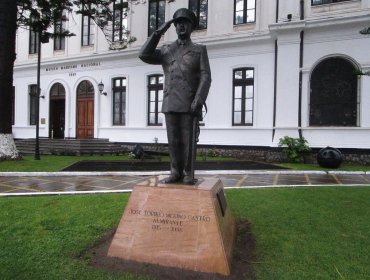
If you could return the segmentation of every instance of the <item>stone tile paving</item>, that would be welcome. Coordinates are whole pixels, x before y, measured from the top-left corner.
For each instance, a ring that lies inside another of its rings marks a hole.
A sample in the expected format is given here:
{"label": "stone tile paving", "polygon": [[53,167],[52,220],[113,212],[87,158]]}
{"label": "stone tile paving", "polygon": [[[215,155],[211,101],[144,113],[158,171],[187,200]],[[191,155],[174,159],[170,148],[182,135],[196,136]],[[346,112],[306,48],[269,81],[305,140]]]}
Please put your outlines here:
{"label": "stone tile paving", "polygon": [[309,184],[316,185],[330,185],[341,184],[341,182],[339,181],[333,176],[329,174],[310,174],[309,177]]}
{"label": "stone tile paving", "polygon": [[310,183],[308,182],[306,177],[305,174],[296,174],[292,175],[280,174],[281,175],[277,175],[274,186],[275,185],[307,185]]}
{"label": "stone tile paving", "polygon": [[277,174],[256,174],[254,175],[250,174],[249,176],[248,174],[243,183],[243,186],[263,186],[274,185],[274,183],[276,180]]}
{"label": "stone tile paving", "polygon": [[339,174],[334,176],[343,184],[370,184],[370,180],[367,179],[366,176],[362,175],[354,175],[350,174],[350,175],[343,174]]}
{"label": "stone tile paving", "polygon": [[[37,193],[50,192],[54,193],[73,192],[102,191],[110,191],[131,190],[134,185],[148,178],[148,176],[130,175],[105,175],[73,176],[62,175],[58,176],[0,176],[0,196],[23,193],[27,194],[32,193]],[[248,174],[228,175],[208,174],[204,176],[198,175],[202,177],[217,177],[221,179],[225,187],[251,187],[297,185],[295,186],[306,185],[370,185],[370,174],[340,174],[312,173],[282,174],[273,172],[264,174]]]}
{"label": "stone tile paving", "polygon": [[239,180],[240,181],[242,176],[238,175],[233,175],[221,176],[223,175],[219,176],[219,177],[223,183],[224,187],[229,187],[240,186]]}
{"label": "stone tile paving", "polygon": [[370,186],[370,174],[366,175],[363,175],[364,178],[368,185],[369,184]]}

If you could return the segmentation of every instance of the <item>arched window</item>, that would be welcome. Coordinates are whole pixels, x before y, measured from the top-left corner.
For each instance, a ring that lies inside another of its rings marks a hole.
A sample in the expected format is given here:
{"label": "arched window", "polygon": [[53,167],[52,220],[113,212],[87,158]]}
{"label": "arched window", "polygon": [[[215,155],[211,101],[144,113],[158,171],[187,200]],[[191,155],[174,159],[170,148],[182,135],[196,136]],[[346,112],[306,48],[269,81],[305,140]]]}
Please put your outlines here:
{"label": "arched window", "polygon": [[83,97],[88,96],[93,97],[94,95],[94,88],[92,84],[92,83],[87,80],[84,80],[78,85],[77,90],[77,94],[79,97]]}
{"label": "arched window", "polygon": [[349,60],[339,57],[332,57],[324,60],[317,65],[312,72],[310,84],[311,89],[310,100],[310,114],[309,121],[310,126],[358,126],[358,110],[359,106],[358,102],[358,77],[356,74],[356,68]]}
{"label": "arched window", "polygon": [[53,85],[50,91],[50,95],[51,99],[64,99],[65,97],[65,90],[64,86],[60,83],[57,83]]}

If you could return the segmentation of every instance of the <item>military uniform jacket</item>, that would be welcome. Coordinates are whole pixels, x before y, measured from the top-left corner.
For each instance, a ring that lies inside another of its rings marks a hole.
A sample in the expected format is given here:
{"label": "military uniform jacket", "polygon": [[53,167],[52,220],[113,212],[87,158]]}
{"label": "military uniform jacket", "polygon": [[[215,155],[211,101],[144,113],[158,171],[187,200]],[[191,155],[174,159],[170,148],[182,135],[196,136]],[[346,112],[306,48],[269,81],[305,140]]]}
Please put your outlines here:
{"label": "military uniform jacket", "polygon": [[165,44],[160,48],[156,48],[161,36],[154,32],[143,46],[138,57],[143,61],[150,64],[160,64],[163,68],[165,79],[164,91],[162,109],[162,113],[189,113],[192,102],[196,96],[204,103],[208,94],[211,82],[211,75],[206,47],[202,45],[192,43],[190,39],[181,44],[180,40],[177,40],[171,44]]}

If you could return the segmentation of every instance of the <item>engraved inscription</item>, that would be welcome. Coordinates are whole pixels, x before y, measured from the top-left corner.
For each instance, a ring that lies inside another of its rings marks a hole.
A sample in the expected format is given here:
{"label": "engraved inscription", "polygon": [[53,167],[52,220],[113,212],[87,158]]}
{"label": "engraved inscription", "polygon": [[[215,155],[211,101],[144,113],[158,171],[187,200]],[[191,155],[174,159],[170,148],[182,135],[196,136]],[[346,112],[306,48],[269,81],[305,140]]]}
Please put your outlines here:
{"label": "engraved inscription", "polygon": [[129,214],[135,216],[140,216],[148,218],[152,218],[150,226],[152,231],[159,231],[166,230],[175,233],[181,233],[186,226],[190,223],[207,223],[211,222],[211,217],[206,215],[187,215],[180,213],[168,213],[157,210],[149,210],[129,209]]}
{"label": "engraved inscription", "polygon": [[94,62],[90,62],[78,64],[63,65],[59,65],[55,66],[47,67],[45,69],[46,72],[51,72],[69,70],[73,70],[82,68],[86,68],[97,67],[101,66],[101,62],[100,61],[96,61]]}

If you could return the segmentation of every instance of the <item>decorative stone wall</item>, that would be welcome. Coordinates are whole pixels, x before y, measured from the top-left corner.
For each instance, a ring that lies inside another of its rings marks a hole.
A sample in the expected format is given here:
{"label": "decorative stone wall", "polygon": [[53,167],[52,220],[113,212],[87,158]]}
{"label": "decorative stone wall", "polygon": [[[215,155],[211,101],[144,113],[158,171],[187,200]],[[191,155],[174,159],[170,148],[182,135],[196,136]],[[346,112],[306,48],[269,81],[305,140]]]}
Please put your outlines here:
{"label": "decorative stone wall", "polygon": [[[221,156],[254,161],[277,163],[280,162],[288,162],[288,160],[282,153],[280,148],[241,146],[206,146],[200,145],[197,150],[198,155],[203,157],[205,160],[210,157]],[[370,165],[370,149],[339,149],[343,155],[344,159],[344,163],[347,163],[361,165]],[[167,144],[141,144],[145,151],[163,153],[167,152]],[[317,163],[317,154],[320,149],[315,148],[308,154],[304,158],[305,163]],[[121,145],[131,152],[136,144],[126,143]]]}
{"label": "decorative stone wall", "polygon": [[368,154],[344,154],[344,160],[345,162],[354,163],[358,163],[366,165],[370,165],[370,153]]}

